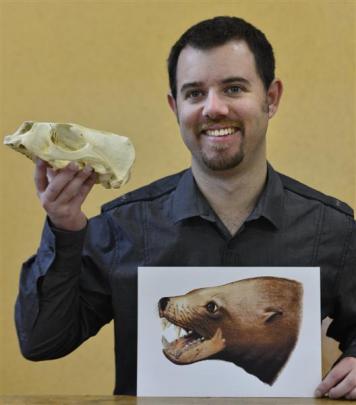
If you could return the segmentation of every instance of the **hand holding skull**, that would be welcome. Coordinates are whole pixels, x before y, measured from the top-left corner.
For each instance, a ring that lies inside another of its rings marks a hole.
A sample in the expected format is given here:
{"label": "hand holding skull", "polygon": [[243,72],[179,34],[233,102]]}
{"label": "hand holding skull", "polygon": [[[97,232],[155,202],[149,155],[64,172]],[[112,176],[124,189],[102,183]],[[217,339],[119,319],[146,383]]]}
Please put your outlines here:
{"label": "hand holding skull", "polygon": [[82,204],[95,182],[99,182],[106,188],[118,188],[128,181],[131,167],[135,158],[134,147],[128,138],[108,132],[88,128],[75,124],[25,121],[14,134],[5,137],[4,143],[19,152],[36,162],[35,182],[38,195],[42,204],[54,226],[64,230],[75,231],[84,228],[87,220],[81,209]]}
{"label": "hand holding skull", "polygon": [[83,170],[79,170],[78,166],[73,162],[63,169],[55,171],[48,166],[44,161],[38,159],[36,163],[35,178],[36,189],[42,205],[53,225],[58,229],[70,231],[77,231],[83,229],[86,225],[87,219],[81,208],[83,202],[95,183],[96,179],[96,175],[88,165]]}

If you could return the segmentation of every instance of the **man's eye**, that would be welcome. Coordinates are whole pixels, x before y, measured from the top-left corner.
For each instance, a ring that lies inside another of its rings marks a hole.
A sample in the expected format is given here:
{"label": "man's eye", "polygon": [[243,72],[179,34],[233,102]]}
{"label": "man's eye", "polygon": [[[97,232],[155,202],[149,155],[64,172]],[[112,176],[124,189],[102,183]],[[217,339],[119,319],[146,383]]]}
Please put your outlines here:
{"label": "man's eye", "polygon": [[204,93],[200,90],[192,90],[188,92],[187,92],[185,97],[187,98],[185,99],[196,99],[202,96],[203,94]]}
{"label": "man's eye", "polygon": [[229,87],[224,91],[228,94],[237,94],[241,92],[242,90],[243,89],[239,86],[231,86]]}

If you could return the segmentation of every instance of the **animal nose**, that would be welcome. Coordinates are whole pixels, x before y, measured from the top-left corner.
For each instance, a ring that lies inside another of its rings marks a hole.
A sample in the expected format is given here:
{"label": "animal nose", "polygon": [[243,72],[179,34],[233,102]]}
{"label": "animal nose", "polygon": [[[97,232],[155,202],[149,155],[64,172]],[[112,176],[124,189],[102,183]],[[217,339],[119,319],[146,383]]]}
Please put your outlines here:
{"label": "animal nose", "polygon": [[210,91],[205,101],[204,107],[202,113],[205,117],[212,119],[215,119],[227,115],[229,111],[228,107],[226,103],[219,95],[214,92]]}
{"label": "animal nose", "polygon": [[162,311],[164,311],[167,306],[168,302],[169,302],[169,298],[168,297],[164,297],[159,300],[159,309]]}

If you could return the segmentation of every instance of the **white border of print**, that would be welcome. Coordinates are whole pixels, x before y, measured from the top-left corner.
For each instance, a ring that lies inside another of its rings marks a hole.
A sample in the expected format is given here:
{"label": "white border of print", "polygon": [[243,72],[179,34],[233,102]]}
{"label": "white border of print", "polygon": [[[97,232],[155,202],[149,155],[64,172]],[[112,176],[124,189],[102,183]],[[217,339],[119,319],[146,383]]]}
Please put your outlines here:
{"label": "white border of print", "polygon": [[[138,345],[137,396],[241,397],[313,397],[314,390],[321,380],[321,336],[320,313],[320,269],[312,267],[145,267],[138,267]],[[162,330],[157,308],[158,300],[164,296],[182,295],[195,288],[215,286],[247,278],[269,276],[289,278],[301,282],[304,288],[303,307],[303,316],[298,341],[288,361],[273,386],[269,386],[232,363],[218,360],[207,360],[188,365],[174,365],[163,355],[161,342]]]}

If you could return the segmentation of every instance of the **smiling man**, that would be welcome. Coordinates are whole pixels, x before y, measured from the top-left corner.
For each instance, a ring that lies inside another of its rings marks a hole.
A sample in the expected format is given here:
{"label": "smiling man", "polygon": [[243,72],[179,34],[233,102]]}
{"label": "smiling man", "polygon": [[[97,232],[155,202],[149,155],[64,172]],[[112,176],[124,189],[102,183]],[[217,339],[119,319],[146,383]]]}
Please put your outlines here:
{"label": "smiling man", "polygon": [[282,83],[276,79],[269,83],[264,84],[257,71],[254,56],[246,42],[238,37],[208,49],[200,49],[189,44],[182,49],[177,62],[176,73],[176,84],[177,90],[168,96],[169,103],[177,117],[182,137],[192,156],[192,173],[200,189],[231,234],[235,234],[254,207],[265,183],[267,170],[266,157],[266,133],[269,119],[275,114],[282,91]]}
{"label": "smiling man", "polygon": [[30,360],[40,360],[58,358],[69,353],[113,319],[115,323],[116,385],[114,394],[136,394],[137,286],[137,266],[321,266],[321,318],[332,317],[332,322],[327,334],[339,341],[343,356],[316,389],[316,396],[356,399],[356,233],[352,210],[346,204],[316,191],[275,171],[266,159],[266,134],[269,121],[277,111],[282,92],[282,82],[274,76],[275,63],[272,48],[263,33],[242,19],[231,17],[217,17],[197,24],[184,33],[172,48],[168,62],[170,90],[167,100],[177,119],[182,137],[191,154],[191,169],[157,181],[103,206],[101,215],[88,220],[80,207],[96,180],[89,167],[80,172],[72,165],[47,177],[48,168],[44,162],[38,161],[35,178],[38,195],[48,216],[38,254],[24,264],[16,310],[16,322],[22,353]]}

